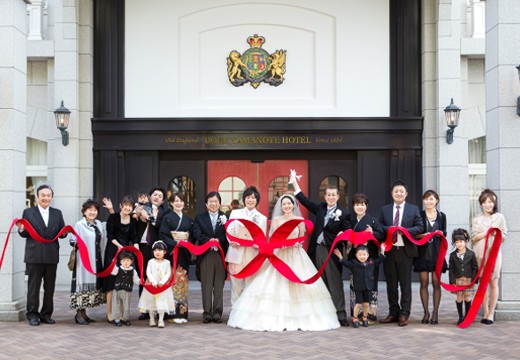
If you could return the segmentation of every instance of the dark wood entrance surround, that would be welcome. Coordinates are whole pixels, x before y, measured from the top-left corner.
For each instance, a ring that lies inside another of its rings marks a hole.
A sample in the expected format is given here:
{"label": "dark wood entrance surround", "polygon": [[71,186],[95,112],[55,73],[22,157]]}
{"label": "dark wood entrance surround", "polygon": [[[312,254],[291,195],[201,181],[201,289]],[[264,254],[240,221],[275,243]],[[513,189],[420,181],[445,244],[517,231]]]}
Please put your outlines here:
{"label": "dark wood entrance surround", "polygon": [[422,141],[423,119],[421,113],[421,77],[420,0],[390,0],[390,87],[390,117],[379,118],[124,118],[124,0],[95,0],[94,51],[94,115],[93,122],[95,197],[109,196],[114,199],[159,185],[164,186],[175,176],[190,176],[203,191],[197,191],[196,211],[204,210],[204,196],[207,185],[207,160],[245,160],[256,162],[271,160],[308,160],[308,192],[312,200],[318,200],[320,182],[328,175],[341,176],[348,182],[348,197],[359,191],[366,193],[370,199],[369,212],[376,216],[382,205],[390,201],[389,187],[396,178],[403,178],[409,185],[409,201],[419,203],[422,190]]}

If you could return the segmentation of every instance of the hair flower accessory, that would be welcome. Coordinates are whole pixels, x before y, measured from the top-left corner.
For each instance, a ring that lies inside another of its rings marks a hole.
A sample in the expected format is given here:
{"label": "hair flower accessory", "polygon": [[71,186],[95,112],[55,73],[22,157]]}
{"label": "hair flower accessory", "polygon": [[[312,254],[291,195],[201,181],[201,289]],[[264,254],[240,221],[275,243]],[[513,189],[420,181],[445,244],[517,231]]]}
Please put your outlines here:
{"label": "hair flower accessory", "polygon": [[334,221],[339,221],[340,216],[341,218],[342,212],[340,209],[337,209],[334,214],[335,218],[334,217]]}

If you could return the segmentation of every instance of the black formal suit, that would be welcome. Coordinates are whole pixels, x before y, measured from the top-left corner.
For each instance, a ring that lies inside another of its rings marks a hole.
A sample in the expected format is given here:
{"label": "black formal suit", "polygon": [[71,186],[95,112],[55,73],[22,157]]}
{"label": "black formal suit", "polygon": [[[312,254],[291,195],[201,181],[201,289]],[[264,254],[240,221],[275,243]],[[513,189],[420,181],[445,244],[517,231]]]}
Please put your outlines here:
{"label": "black formal suit", "polygon": [[[59,242],[55,241],[50,243],[41,243],[31,238],[25,227],[24,230],[19,232],[21,237],[26,238],[25,255],[24,262],[25,260],[28,277],[27,308],[27,312],[26,316],[28,320],[35,319],[50,319],[54,309],[53,299],[55,287],[57,265],[59,261]],[[61,211],[51,207],[48,208],[49,214],[47,227],[38,207],[38,206],[23,210],[23,219],[27,220],[39,235],[45,239],[50,240],[57,236],[59,232],[65,225]],[[43,302],[41,310],[39,308],[39,297],[42,278],[44,291]],[[66,237],[66,233],[60,237],[62,238]]]}
{"label": "black formal suit", "polygon": [[[223,310],[223,291],[225,280],[227,275],[219,251],[210,249],[203,254],[197,257],[197,276],[201,282],[201,286],[203,306],[203,318],[206,322],[209,321],[219,322],[222,316]],[[218,211],[218,220],[214,230],[212,224],[210,215],[207,211],[196,216],[193,225],[193,241],[201,245],[205,245],[211,239],[218,239],[219,243],[225,254],[229,246],[222,216],[225,216],[223,212]]]}
{"label": "black formal suit", "polygon": [[[338,206],[332,213],[334,214],[325,225],[325,219],[328,207],[326,202],[322,202],[317,204],[311,201],[300,191],[295,197],[307,210],[315,215],[314,228],[309,241],[307,252],[312,261],[319,270],[327,257],[334,239],[340,231],[344,231],[350,228],[349,211]],[[345,296],[343,287],[342,272],[342,266],[337,257],[332,255],[322,275],[322,277],[330,293],[340,321],[346,320],[345,303]],[[317,244],[319,236],[323,233],[323,242],[319,245]]]}
{"label": "black formal suit", "polygon": [[[411,275],[413,260],[418,254],[417,246],[404,237],[402,237],[405,246],[393,246],[386,254],[386,260],[384,263],[384,269],[387,285],[387,293],[389,305],[389,315],[397,317],[402,316],[408,317],[410,315],[412,295],[411,288]],[[406,228],[412,237],[424,232],[424,224],[417,206],[407,203],[402,203],[400,211],[400,226]],[[392,203],[382,207],[379,218],[379,220],[386,234],[388,231],[389,227],[393,226],[394,218],[394,204]],[[400,285],[401,291],[401,301],[399,304],[399,298],[398,285]]]}

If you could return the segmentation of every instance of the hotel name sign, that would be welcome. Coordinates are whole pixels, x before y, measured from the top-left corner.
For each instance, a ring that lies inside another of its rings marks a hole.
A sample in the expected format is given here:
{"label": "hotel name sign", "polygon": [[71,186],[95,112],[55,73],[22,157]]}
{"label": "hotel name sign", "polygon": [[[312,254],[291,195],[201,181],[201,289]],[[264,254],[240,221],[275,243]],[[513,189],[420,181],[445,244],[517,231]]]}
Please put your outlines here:
{"label": "hotel name sign", "polygon": [[180,149],[197,149],[201,150],[210,149],[317,149],[338,148],[345,141],[343,135],[329,134],[331,135],[297,135],[293,134],[289,135],[259,134],[221,134],[195,135],[184,134],[178,135],[165,136],[164,142],[171,148]]}

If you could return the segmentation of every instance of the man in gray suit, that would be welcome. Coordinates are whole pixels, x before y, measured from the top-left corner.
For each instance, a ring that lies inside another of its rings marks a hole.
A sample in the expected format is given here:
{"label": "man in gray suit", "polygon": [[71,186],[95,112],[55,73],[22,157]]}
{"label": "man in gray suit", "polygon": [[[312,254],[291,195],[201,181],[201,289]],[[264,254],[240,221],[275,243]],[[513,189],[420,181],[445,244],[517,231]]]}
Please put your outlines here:
{"label": "man in gray suit", "polygon": [[[340,207],[338,203],[339,199],[339,190],[336,186],[328,185],[324,193],[324,201],[319,203],[314,203],[304,195],[300,188],[296,177],[291,176],[290,183],[294,185],[296,199],[310,212],[315,215],[314,228],[309,241],[307,252],[317,269],[321,268],[328,256],[333,242],[336,236],[351,227],[349,219],[350,215],[346,209]],[[328,289],[337,312],[338,320],[341,326],[348,326],[346,310],[345,309],[345,295],[343,287],[342,272],[342,266],[337,257],[332,255],[323,272],[322,277]]]}
{"label": "man in gray suit", "polygon": [[[25,257],[26,269],[28,276],[27,307],[26,318],[31,326],[37,326],[42,322],[48,324],[53,324],[56,322],[51,318],[54,308],[53,300],[54,294],[57,266],[59,259],[59,245],[58,241],[43,243],[38,242],[31,237],[21,222],[17,223],[18,231],[21,237],[26,238]],[[38,205],[23,211],[23,219],[27,220],[38,234],[43,238],[47,240],[51,240],[57,236],[59,232],[65,225],[61,211],[50,206],[53,196],[53,190],[47,185],[41,185],[36,191]],[[41,310],[39,308],[39,296],[42,279],[44,292]],[[60,238],[64,238],[68,234],[64,233]]]}

